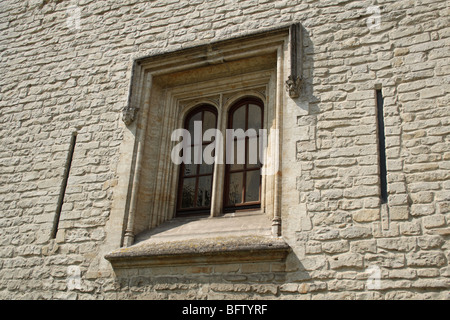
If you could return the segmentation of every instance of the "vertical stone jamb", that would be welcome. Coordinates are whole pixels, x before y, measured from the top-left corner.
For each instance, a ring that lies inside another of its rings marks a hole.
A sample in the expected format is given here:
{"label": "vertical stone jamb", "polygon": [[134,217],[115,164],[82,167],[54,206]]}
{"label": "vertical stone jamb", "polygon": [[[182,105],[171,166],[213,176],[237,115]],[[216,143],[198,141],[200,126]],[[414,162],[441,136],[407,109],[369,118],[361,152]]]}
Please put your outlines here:
{"label": "vertical stone jamb", "polygon": [[[128,211],[126,228],[124,233],[123,246],[127,247],[133,244],[134,240],[134,224],[136,212],[138,190],[139,190],[140,175],[142,164],[143,153],[145,142],[145,132],[146,132],[148,116],[146,114],[141,117],[141,121],[136,122],[137,141],[136,150],[136,162],[135,169],[132,174],[133,174],[131,189],[131,193],[129,211]],[[146,76],[144,74],[142,81],[140,89],[146,88],[147,89],[151,88],[151,75]],[[147,80],[149,85],[146,85]]]}
{"label": "vertical stone jamb", "polygon": [[[280,46],[277,51],[277,77],[275,117],[275,128],[279,131],[280,135],[279,140],[279,145],[275,146],[277,152],[275,153],[277,158],[278,163],[281,165],[281,152],[282,154],[281,143],[282,139],[280,130],[281,128],[282,111],[283,99],[283,64],[284,66],[283,52]],[[274,174],[274,211],[272,223],[272,236],[281,236],[281,175],[282,173],[280,168],[276,168],[278,169]]]}

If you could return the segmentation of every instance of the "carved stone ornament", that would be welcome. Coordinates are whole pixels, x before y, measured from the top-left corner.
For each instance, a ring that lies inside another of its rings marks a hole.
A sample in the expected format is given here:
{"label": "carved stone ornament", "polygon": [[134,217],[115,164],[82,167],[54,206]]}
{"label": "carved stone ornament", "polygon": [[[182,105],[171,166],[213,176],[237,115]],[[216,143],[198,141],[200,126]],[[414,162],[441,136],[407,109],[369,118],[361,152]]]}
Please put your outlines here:
{"label": "carved stone ornament", "polygon": [[137,108],[129,107],[125,107],[122,111],[122,119],[126,126],[130,125],[135,119],[135,115],[137,110]]}
{"label": "carved stone ornament", "polygon": [[286,90],[291,98],[295,98],[299,97],[302,84],[302,78],[298,77],[295,77],[291,75],[288,78],[287,82],[286,80]]}
{"label": "carved stone ornament", "polygon": [[300,24],[292,24],[289,29],[290,37],[290,64],[291,62],[290,71],[290,75],[286,83],[286,89],[291,99],[292,98],[298,98],[300,95],[303,80],[301,76],[302,74],[302,33]]}

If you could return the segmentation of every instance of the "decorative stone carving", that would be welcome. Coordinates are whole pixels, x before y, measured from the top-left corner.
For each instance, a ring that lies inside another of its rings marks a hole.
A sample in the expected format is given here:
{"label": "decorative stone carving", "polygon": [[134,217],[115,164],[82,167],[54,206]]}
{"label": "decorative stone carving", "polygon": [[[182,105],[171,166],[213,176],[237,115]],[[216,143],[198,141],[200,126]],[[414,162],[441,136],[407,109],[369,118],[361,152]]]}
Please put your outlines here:
{"label": "decorative stone carving", "polygon": [[134,242],[134,234],[132,230],[128,229],[126,229],[124,235],[124,239],[123,244],[126,248],[127,247],[131,246]]}
{"label": "decorative stone carving", "polygon": [[286,80],[286,90],[291,98],[295,98],[299,97],[302,85],[302,83],[303,79],[300,77],[296,77],[291,75],[288,78],[287,82]]}
{"label": "decorative stone carving", "polygon": [[275,236],[281,236],[281,217],[277,216],[272,219],[272,235]]}
{"label": "decorative stone carving", "polygon": [[126,126],[130,125],[135,119],[135,115],[138,108],[130,107],[125,107],[122,111],[122,119]]}
{"label": "decorative stone carving", "polygon": [[290,36],[290,60],[291,64],[290,69],[290,74],[286,83],[286,89],[288,93],[291,98],[298,98],[302,87],[303,78],[302,80],[302,35],[301,28],[300,24],[292,24],[289,30]]}

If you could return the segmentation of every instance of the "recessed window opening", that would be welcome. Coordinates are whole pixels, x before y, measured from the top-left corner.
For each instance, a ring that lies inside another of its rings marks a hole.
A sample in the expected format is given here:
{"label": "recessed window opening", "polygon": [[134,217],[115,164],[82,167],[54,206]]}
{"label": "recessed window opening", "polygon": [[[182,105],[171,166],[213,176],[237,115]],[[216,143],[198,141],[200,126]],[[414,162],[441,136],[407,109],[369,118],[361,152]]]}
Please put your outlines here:
{"label": "recessed window opening", "polygon": [[[200,214],[209,214],[211,209],[212,188],[214,168],[214,164],[206,164],[203,158],[199,164],[199,159],[205,148],[210,142],[200,141],[196,141],[196,139],[192,139],[188,143],[187,147],[190,151],[190,163],[182,163],[180,170],[178,195],[177,204],[177,215]],[[215,108],[209,105],[204,105],[196,108],[188,114],[185,121],[184,128],[189,131],[191,137],[196,137],[194,127],[195,122],[202,122],[202,136],[205,131],[209,129],[215,129],[217,126],[217,112]]]}
{"label": "recessed window opening", "polygon": [[[229,112],[228,123],[228,128],[235,130],[241,129],[245,132],[253,129],[256,134],[256,139],[250,137],[246,135],[243,137],[233,137],[233,141],[227,141],[227,144],[234,143],[234,161],[226,164],[225,175],[224,211],[227,212],[256,209],[261,208],[261,169],[262,165],[259,157],[255,157],[259,152],[253,147],[258,146],[259,134],[259,130],[263,128],[263,104],[260,100],[248,98],[237,102],[231,108]],[[238,159],[241,154],[243,159]]]}

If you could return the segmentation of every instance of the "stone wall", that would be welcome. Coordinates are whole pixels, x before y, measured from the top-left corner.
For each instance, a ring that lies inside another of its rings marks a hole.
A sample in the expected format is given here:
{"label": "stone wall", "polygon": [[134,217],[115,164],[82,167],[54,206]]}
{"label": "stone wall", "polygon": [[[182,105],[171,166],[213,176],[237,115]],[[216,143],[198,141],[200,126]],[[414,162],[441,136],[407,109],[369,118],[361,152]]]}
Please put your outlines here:
{"label": "stone wall", "polygon": [[[355,299],[450,298],[449,292],[450,144],[449,140],[450,10],[446,0],[355,1],[271,0],[108,1],[6,0],[0,3],[0,186],[0,299],[228,298]],[[303,25],[304,47],[303,75],[306,84],[300,102],[308,105],[308,112],[295,118],[291,136],[283,138],[292,142],[283,159],[291,164],[289,176],[283,176],[283,233],[293,250],[286,263],[209,265],[124,270],[108,273],[90,272],[106,236],[105,226],[110,215],[114,187],[119,179],[117,166],[125,125],[120,121],[121,111],[127,104],[133,59],[231,38],[297,22]],[[378,87],[383,92],[389,201],[387,207],[380,204],[375,92]],[[50,237],[60,192],[72,133],[77,131],[77,141],[56,239]],[[374,287],[369,284],[375,274],[381,279]]]}

